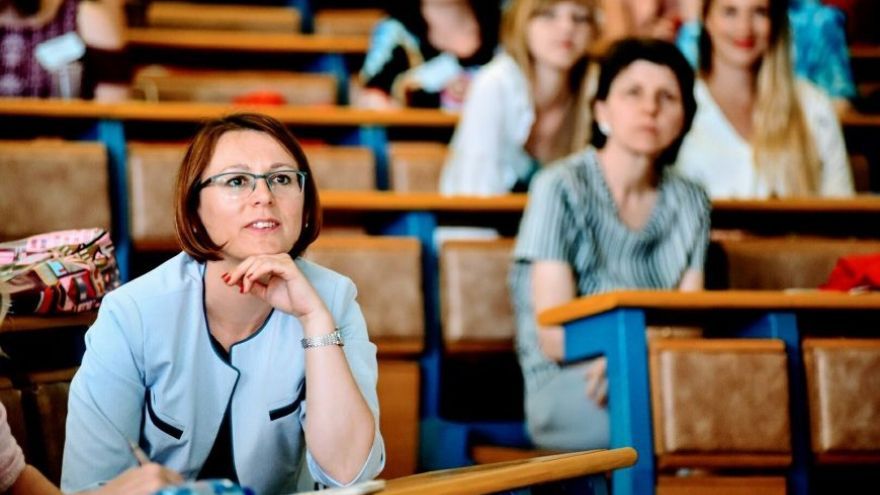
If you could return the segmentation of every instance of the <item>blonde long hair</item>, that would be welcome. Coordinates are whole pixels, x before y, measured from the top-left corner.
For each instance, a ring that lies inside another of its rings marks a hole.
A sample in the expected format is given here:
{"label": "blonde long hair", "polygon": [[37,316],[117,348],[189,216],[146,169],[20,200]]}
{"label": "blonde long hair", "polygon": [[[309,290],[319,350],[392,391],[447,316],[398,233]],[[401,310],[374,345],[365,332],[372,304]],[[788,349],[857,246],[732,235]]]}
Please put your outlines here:
{"label": "blonde long hair", "polygon": [[[757,170],[770,186],[772,194],[779,196],[803,196],[819,194],[821,179],[821,162],[808,125],[807,119],[798,99],[790,49],[791,44],[787,12],[787,2],[780,0],[769,0],[769,11],[771,27],[769,49],[761,59],[756,78],[756,90],[757,94],[752,113],[752,145],[753,159]],[[711,41],[704,27],[700,39],[700,74],[705,78],[711,71]],[[704,25],[712,0],[706,0],[703,5],[702,18]]]}
{"label": "blonde long hair", "polygon": [[[589,103],[595,90],[596,70],[590,60],[589,54],[585,53],[572,67],[569,72],[569,88],[574,100],[564,120],[562,131],[557,136],[557,140],[553,146],[553,158],[558,158],[582,149],[589,143],[592,123],[592,113]],[[503,12],[501,31],[501,43],[505,50],[521,68],[527,79],[531,89],[534,82],[534,61],[529,51],[526,35],[528,22],[542,9],[553,5],[563,0],[511,0]],[[597,0],[574,0],[590,9],[591,15],[592,42],[597,41],[599,36]]]}

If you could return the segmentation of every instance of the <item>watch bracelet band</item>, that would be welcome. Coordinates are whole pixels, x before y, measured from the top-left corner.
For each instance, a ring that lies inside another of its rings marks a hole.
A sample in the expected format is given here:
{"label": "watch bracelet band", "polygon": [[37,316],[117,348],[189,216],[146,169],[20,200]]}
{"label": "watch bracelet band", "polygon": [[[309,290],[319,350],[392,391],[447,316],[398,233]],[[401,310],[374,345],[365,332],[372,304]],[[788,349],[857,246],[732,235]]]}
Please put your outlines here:
{"label": "watch bracelet band", "polygon": [[344,344],[339,330],[337,327],[333,332],[323,335],[315,337],[309,337],[301,339],[301,344],[304,349],[333,345],[343,346]]}

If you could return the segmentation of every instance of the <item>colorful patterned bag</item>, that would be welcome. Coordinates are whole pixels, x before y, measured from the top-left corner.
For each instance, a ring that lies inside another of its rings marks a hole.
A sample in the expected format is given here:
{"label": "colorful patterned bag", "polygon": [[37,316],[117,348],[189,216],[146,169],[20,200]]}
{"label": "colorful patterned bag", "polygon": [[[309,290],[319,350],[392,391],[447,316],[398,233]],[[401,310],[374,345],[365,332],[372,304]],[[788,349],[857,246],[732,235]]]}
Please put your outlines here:
{"label": "colorful patterned bag", "polygon": [[11,296],[10,314],[59,314],[84,312],[98,307],[103,296],[109,291],[119,286],[120,280],[118,267],[114,254],[114,248],[108,232],[98,228],[60,231],[36,235],[27,238],[0,244],[0,280],[6,283]]}

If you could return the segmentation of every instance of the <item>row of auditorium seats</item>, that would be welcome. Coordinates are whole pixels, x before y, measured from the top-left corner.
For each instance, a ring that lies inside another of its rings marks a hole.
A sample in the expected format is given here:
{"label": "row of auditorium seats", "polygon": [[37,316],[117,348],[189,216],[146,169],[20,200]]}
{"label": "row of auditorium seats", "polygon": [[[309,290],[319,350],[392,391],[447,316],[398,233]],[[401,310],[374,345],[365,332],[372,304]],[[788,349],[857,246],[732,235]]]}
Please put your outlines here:
{"label": "row of auditorium seats", "polygon": [[[109,227],[111,222],[110,185],[107,154],[103,144],[95,142],[72,142],[50,139],[25,141],[0,141],[0,165],[3,175],[15,180],[4,180],[0,186],[0,197],[8,198],[0,203],[0,214],[5,220],[0,228],[0,238],[6,239],[22,237],[42,231],[91,226]],[[168,215],[173,196],[173,182],[185,149],[184,144],[150,143],[131,143],[128,148],[128,196],[132,238],[138,243],[149,245],[153,240],[173,238],[173,216]],[[376,189],[376,167],[372,152],[365,147],[312,145],[305,147],[320,190],[362,191]],[[389,152],[391,180],[395,190],[402,192],[429,190],[436,181],[445,148],[431,143],[396,143],[391,145]]]}
{"label": "row of auditorium seats", "polygon": [[[309,251],[308,256],[353,278],[359,287],[361,302],[373,337],[379,342],[381,374],[380,392],[385,417],[383,427],[389,434],[389,465],[403,475],[415,469],[419,387],[419,371],[416,359],[426,339],[426,307],[422,252],[423,246],[417,240],[404,238],[324,237]],[[69,150],[64,143],[43,141],[17,153],[2,151],[4,175],[19,180],[0,183],[3,217],[10,220],[2,237],[25,236],[27,229],[48,230],[77,225],[108,225],[109,213],[109,198],[96,199],[107,191],[106,157],[90,166],[88,158],[104,154],[102,147],[93,143],[77,143]],[[510,353],[514,329],[506,282],[511,240],[459,241],[446,243],[440,251],[438,272],[440,280],[439,304],[446,357],[463,351],[471,353]],[[838,255],[860,251],[878,251],[879,241],[789,238],[767,239],[745,237],[737,240],[720,240],[712,245],[719,255],[708,271],[717,273],[718,288],[771,288],[814,287],[826,277]],[[170,220],[170,164],[179,161],[181,146],[131,145],[130,152],[131,203],[133,235],[147,240],[158,231],[158,238],[167,238],[168,232],[161,222]],[[150,169],[149,165],[137,164],[140,148],[155,147],[167,155],[155,159],[165,165],[155,166],[152,178],[136,174]],[[770,343],[767,348],[753,349],[769,367],[778,366],[778,345]],[[678,408],[672,420],[685,429],[693,426]],[[687,447],[694,437],[673,436],[668,445]],[[660,344],[652,348],[652,355],[663,356],[672,351]],[[687,378],[694,373],[660,373],[660,378]],[[139,209],[159,223],[135,221]],[[38,159],[39,149],[63,162]],[[69,212],[73,215],[59,224],[50,223]],[[817,369],[827,369],[828,358],[821,358]],[[37,211],[49,201],[55,201],[44,214]],[[666,369],[677,369],[678,360],[666,358],[671,364]],[[865,417],[876,419],[876,409],[868,409]],[[69,194],[85,194],[86,200],[73,199]],[[826,374],[824,384],[833,384],[835,380]],[[678,382],[671,389],[688,390]],[[39,184],[40,188],[24,187],[20,184]],[[863,346],[871,356],[870,340]],[[854,390],[864,393],[870,383]],[[666,400],[660,404],[675,403],[674,397]],[[750,377],[754,367],[745,365]],[[317,164],[314,150],[308,153]]]}
{"label": "row of auditorium seats", "polygon": [[[73,142],[41,139],[29,141],[0,141],[0,166],[4,175],[13,179],[0,182],[0,197],[9,199],[0,202],[0,213],[5,220],[0,235],[4,239],[23,237],[40,231],[79,227],[110,226],[112,209],[107,153],[103,145],[96,142]],[[131,236],[135,243],[148,246],[174,237],[170,211],[174,178],[185,148],[184,144],[152,143],[133,143],[128,145],[127,182],[124,195]],[[374,155],[366,147],[310,145],[305,147],[321,190],[364,191],[375,189],[378,180]],[[388,155],[391,190],[398,192],[418,192],[435,190],[446,147],[436,143],[399,142],[389,145]],[[812,245],[817,252],[826,252],[826,248],[813,243],[803,243],[808,250]],[[763,247],[755,246],[755,253],[762,254]],[[803,272],[803,277],[817,272]],[[738,273],[730,274],[734,277],[742,276]]]}

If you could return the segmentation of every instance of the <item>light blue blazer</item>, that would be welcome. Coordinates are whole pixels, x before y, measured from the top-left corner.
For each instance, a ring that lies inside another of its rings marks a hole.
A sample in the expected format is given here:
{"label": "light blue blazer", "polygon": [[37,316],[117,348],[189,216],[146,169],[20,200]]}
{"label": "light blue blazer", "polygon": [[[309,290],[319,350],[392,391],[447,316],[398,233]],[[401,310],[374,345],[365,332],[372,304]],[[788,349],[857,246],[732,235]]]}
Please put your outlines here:
{"label": "light blue blazer", "polygon": [[[341,484],[327,475],[307,451],[302,427],[306,416],[304,350],[300,343],[303,328],[295,317],[275,310],[256,334],[230,347],[231,367],[213,351],[203,307],[203,265],[183,252],[147,274],[106,295],[94,325],[86,333],[86,350],[82,364],[71,383],[61,485],[65,493],[92,489],[137,464],[125,439],[136,440],[152,460],[192,478],[198,474],[212,447],[225,412],[231,401],[233,459],[240,483],[262,494],[294,492],[303,458],[314,481],[335,487]],[[345,340],[344,351],[354,377],[376,421],[376,434],[371,452],[355,482],[374,478],[384,466],[384,445],[378,426],[377,372],[376,347],[368,339],[365,321],[356,299],[356,288],[349,278],[299,258],[295,261],[328,307]]]}

